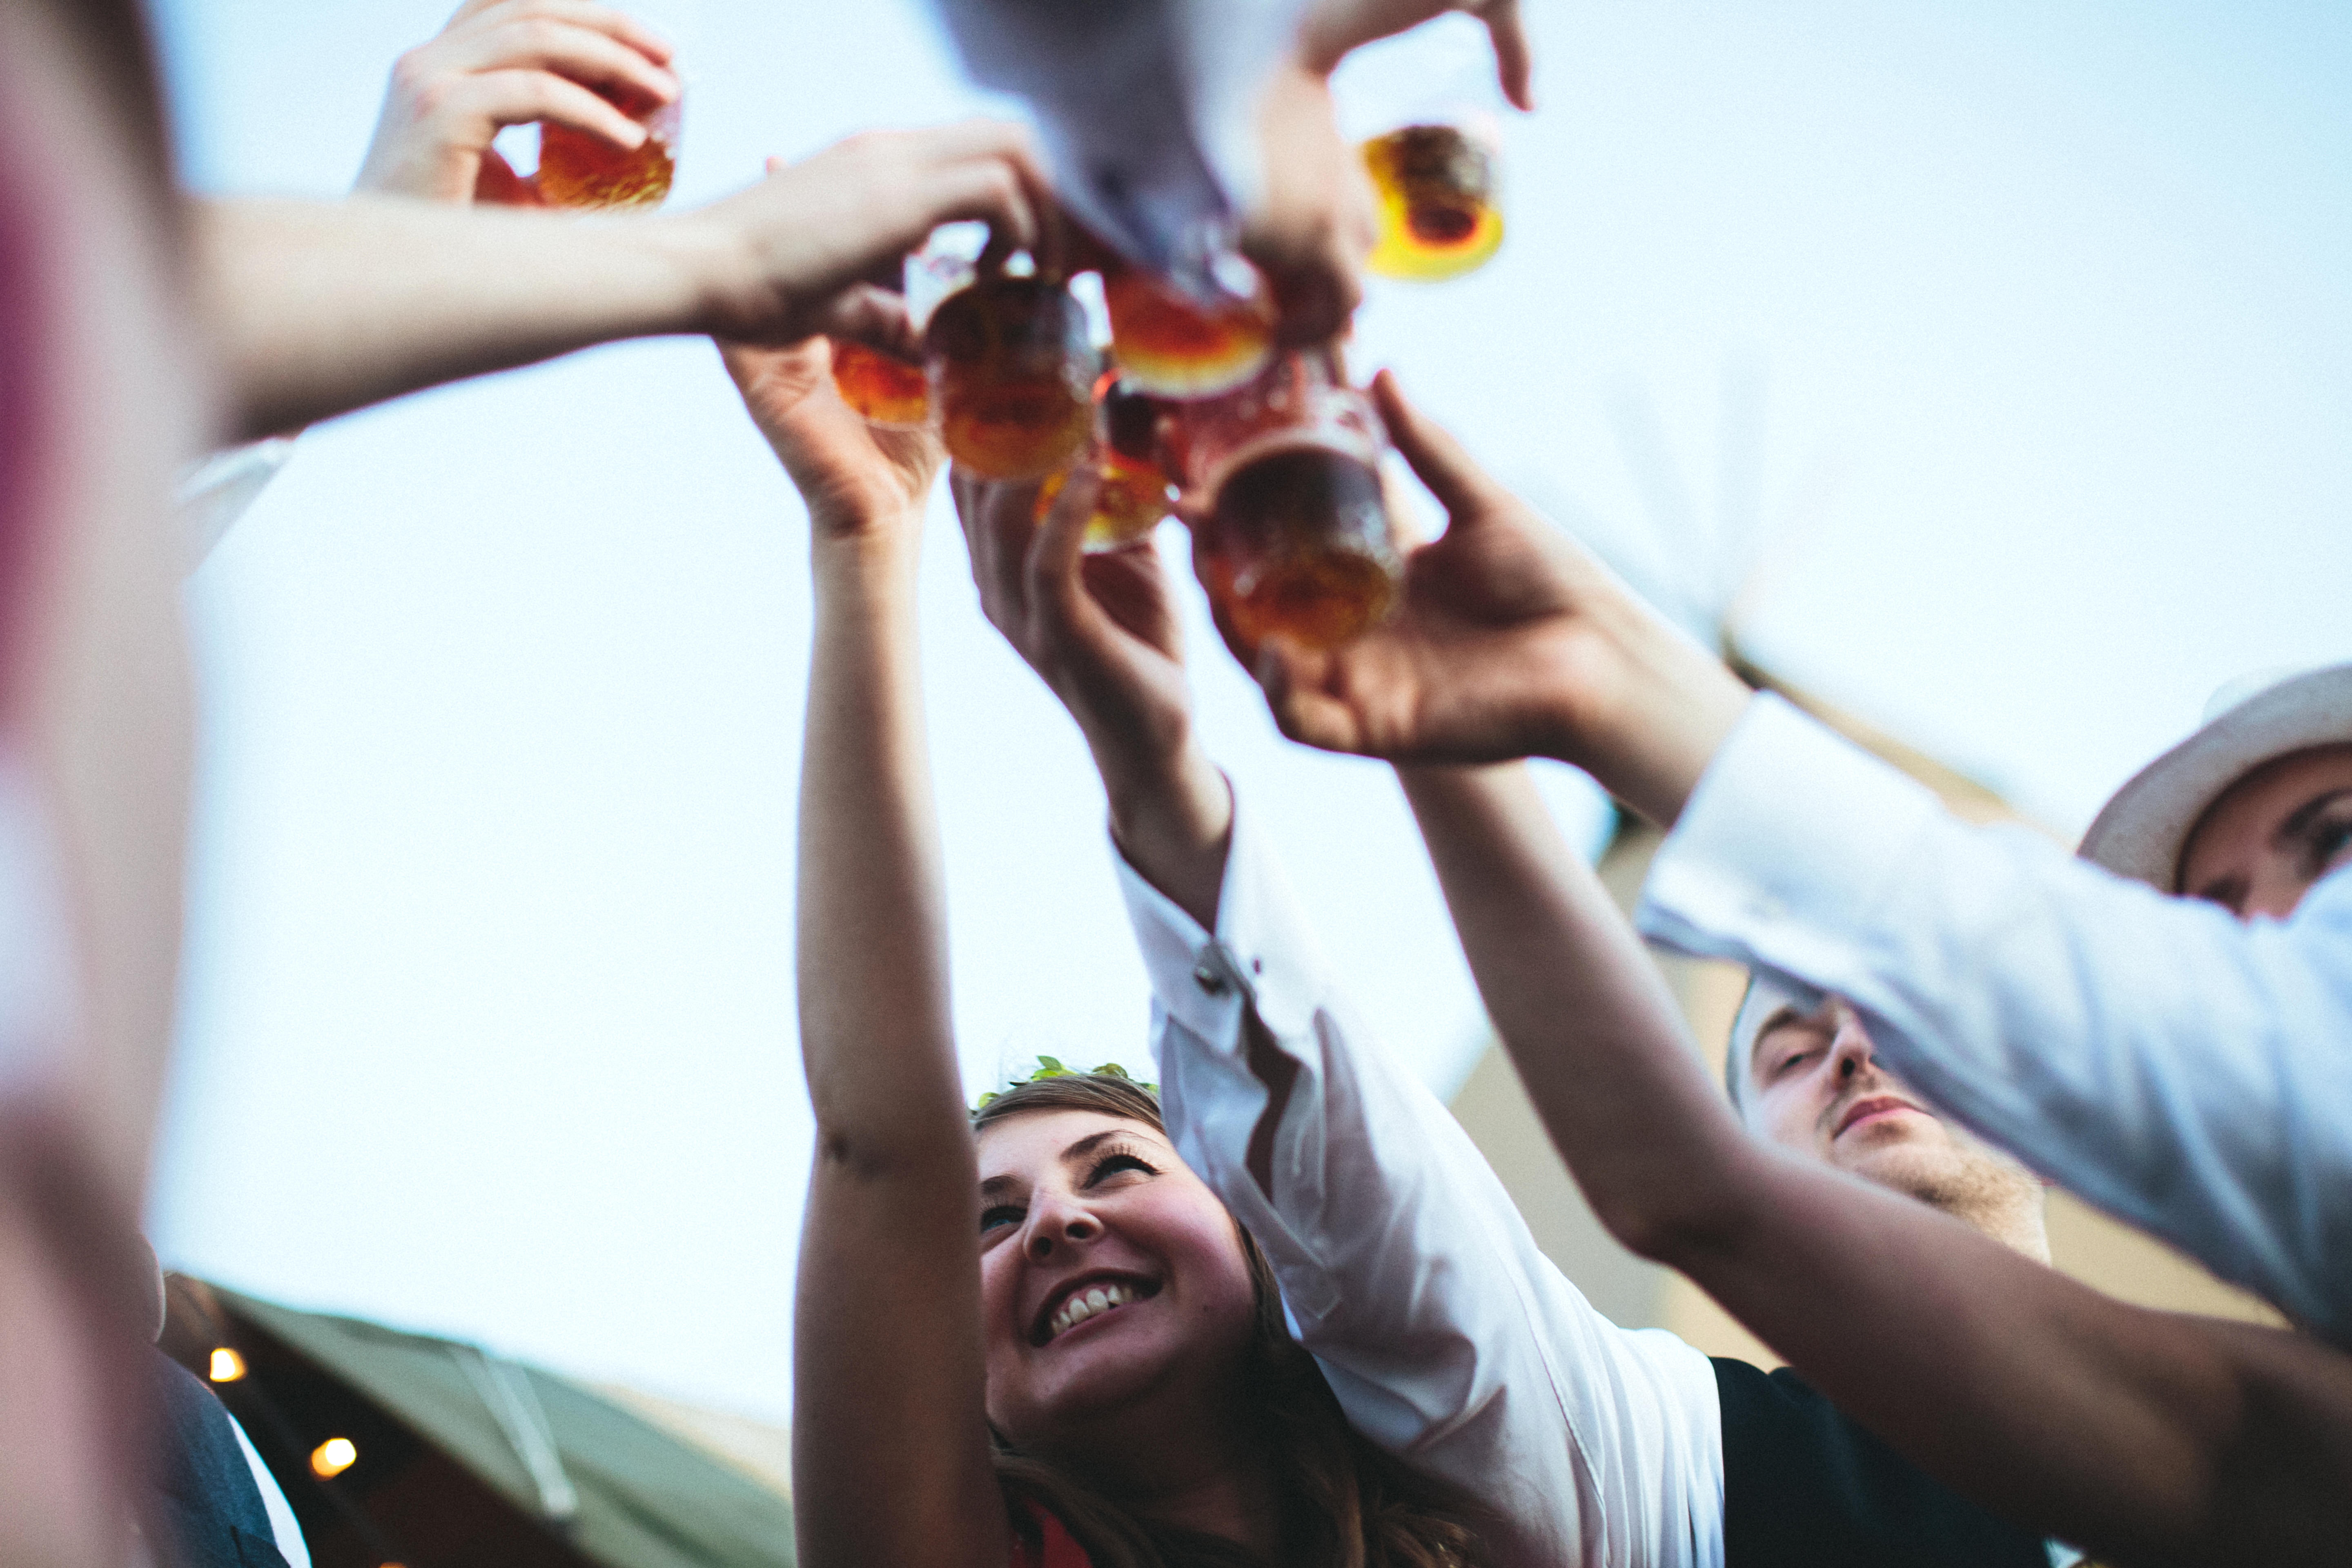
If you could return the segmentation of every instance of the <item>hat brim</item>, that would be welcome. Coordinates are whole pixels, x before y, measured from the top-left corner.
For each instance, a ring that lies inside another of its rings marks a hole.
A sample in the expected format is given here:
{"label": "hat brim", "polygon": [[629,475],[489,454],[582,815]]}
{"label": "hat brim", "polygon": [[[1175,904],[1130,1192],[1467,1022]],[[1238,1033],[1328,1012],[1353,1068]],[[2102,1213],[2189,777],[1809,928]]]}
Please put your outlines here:
{"label": "hat brim", "polygon": [[2102,809],[2077,849],[2080,857],[2169,894],[2178,891],[2179,865],[2188,837],[2217,799],[2247,773],[2293,752],[2334,743],[2352,742],[2352,663],[2326,668],[2282,681],[2209,722],[2133,776]]}

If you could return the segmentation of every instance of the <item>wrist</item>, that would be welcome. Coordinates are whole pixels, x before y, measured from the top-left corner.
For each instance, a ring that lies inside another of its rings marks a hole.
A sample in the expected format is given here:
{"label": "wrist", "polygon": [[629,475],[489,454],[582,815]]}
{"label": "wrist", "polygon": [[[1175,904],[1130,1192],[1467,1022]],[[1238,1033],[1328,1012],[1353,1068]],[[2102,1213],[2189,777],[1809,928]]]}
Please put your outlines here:
{"label": "wrist", "polygon": [[751,246],[740,226],[725,222],[708,207],[649,221],[644,226],[654,231],[656,241],[676,270],[681,331],[729,338],[743,336],[745,325],[758,320],[757,298],[760,271]]}
{"label": "wrist", "polygon": [[1131,757],[1113,757],[1097,749],[1094,755],[1105,786],[1115,837],[1124,844],[1131,838],[1148,838],[1171,846],[1206,847],[1221,844],[1230,828],[1233,813],[1231,791],[1223,774],[1189,739],[1165,758],[1144,763]]}
{"label": "wrist", "polygon": [[820,591],[845,592],[864,596],[911,595],[919,556],[919,518],[863,516],[850,518],[812,513],[811,564]]}
{"label": "wrist", "polygon": [[1575,736],[1573,745],[1556,753],[1587,767],[1611,793],[1657,825],[1671,829],[1714,756],[1734,728],[1753,693],[1719,659],[1640,605],[1628,602],[1620,624],[1610,635],[1612,678],[1593,684],[1594,697],[1589,706],[1562,721],[1562,731]]}
{"label": "wrist", "polygon": [[1155,787],[1129,792],[1109,780],[1112,835],[1118,850],[1132,868],[1206,931],[1214,931],[1234,818],[1233,795],[1224,776],[1198,752],[1190,749],[1181,765]]}

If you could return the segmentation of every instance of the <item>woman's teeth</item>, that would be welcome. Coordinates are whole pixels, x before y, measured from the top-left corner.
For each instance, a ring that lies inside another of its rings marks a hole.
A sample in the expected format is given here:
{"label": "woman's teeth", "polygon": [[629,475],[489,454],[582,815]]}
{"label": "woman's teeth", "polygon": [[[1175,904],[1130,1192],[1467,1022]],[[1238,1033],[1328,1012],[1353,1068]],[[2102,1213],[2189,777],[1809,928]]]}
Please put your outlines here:
{"label": "woman's teeth", "polygon": [[1115,1308],[1126,1305],[1138,1299],[1138,1291],[1124,1283],[1110,1283],[1075,1293],[1050,1320],[1048,1326],[1048,1341],[1090,1318]]}

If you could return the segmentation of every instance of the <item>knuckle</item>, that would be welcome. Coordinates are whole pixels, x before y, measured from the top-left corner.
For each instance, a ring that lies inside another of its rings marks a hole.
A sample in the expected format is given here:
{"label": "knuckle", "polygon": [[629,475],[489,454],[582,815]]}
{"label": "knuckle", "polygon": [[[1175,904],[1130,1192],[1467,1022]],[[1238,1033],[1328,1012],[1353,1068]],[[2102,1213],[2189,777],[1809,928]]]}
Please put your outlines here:
{"label": "knuckle", "polygon": [[439,79],[428,44],[403,53],[394,61],[390,74],[394,87],[398,91],[414,99],[429,89]]}

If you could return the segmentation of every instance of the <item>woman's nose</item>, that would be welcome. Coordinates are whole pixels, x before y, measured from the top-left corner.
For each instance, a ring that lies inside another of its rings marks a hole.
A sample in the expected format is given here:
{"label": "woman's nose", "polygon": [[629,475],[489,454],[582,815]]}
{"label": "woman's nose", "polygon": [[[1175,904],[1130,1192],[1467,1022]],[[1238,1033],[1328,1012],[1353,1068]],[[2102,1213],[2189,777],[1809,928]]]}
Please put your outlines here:
{"label": "woman's nose", "polygon": [[1057,1244],[1082,1242],[1098,1234],[1099,1226],[1083,1206],[1062,1199],[1033,1200],[1025,1251],[1034,1261],[1048,1258]]}

